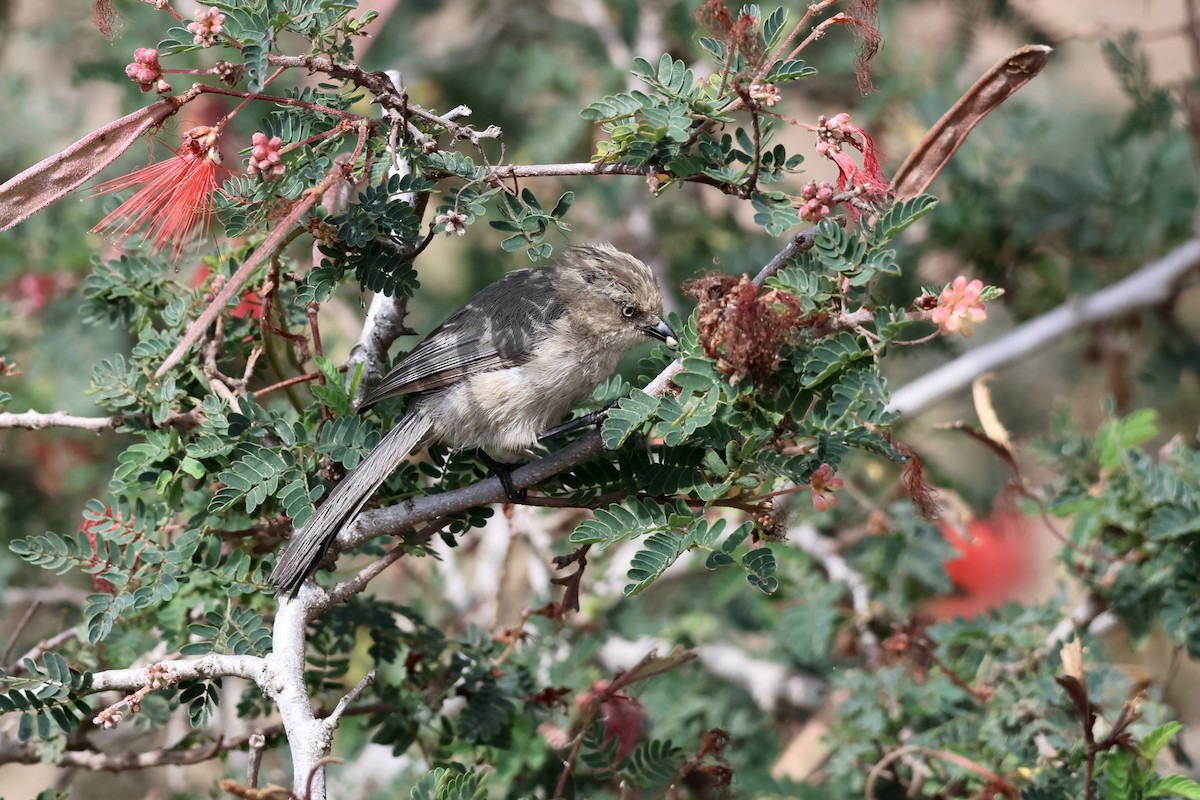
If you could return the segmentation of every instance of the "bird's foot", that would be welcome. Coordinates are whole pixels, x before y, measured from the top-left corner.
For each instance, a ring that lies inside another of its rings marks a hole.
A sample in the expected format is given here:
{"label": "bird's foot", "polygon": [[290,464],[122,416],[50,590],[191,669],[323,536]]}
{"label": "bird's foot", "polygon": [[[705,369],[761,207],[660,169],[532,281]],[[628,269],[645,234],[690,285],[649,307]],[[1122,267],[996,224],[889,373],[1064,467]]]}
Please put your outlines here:
{"label": "bird's foot", "polygon": [[527,488],[517,489],[512,480],[512,471],[523,465],[519,463],[506,463],[494,459],[482,450],[478,450],[478,457],[484,464],[488,466],[500,481],[509,502],[518,503],[523,501],[527,495]]}

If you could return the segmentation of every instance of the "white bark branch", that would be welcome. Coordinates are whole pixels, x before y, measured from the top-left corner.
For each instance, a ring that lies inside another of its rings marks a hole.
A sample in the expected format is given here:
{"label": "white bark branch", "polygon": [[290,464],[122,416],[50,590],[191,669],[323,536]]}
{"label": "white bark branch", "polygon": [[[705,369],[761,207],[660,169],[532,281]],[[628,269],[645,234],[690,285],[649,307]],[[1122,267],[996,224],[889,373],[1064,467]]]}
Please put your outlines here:
{"label": "white bark branch", "polygon": [[1194,238],[1182,244],[1162,258],[1148,264],[1122,280],[1087,297],[1072,300],[1024,324],[1002,337],[968,352],[941,367],[927,373],[894,392],[889,409],[909,417],[952,393],[967,388],[977,376],[1005,366],[1044,349],[1072,332],[1091,324],[1115,318],[1135,310],[1165,302],[1172,297],[1181,281],[1200,266],[1200,239]]}
{"label": "white bark branch", "polygon": [[115,428],[123,422],[124,417],[119,415],[104,417],[86,417],[71,415],[65,412],[53,412],[47,413],[31,411],[20,413],[0,412],[0,428],[18,428],[32,430],[37,430],[54,427],[74,428],[92,431],[98,433]]}
{"label": "white bark branch", "polygon": [[[266,679],[266,662],[259,656],[210,654],[194,659],[182,659],[156,662],[153,666],[163,669],[167,683],[226,677],[238,677],[252,681],[261,686]],[[147,687],[155,680],[154,672],[142,667],[95,672],[89,692],[115,691],[130,692]]]}
{"label": "white bark branch", "polygon": [[870,604],[870,593],[865,581],[836,550],[833,541],[821,535],[815,527],[806,523],[788,529],[788,540],[820,563],[830,580],[844,583],[850,595],[854,617],[853,621],[859,634],[859,640],[871,662],[876,663],[881,659],[882,653],[878,639],[867,624],[871,617]]}

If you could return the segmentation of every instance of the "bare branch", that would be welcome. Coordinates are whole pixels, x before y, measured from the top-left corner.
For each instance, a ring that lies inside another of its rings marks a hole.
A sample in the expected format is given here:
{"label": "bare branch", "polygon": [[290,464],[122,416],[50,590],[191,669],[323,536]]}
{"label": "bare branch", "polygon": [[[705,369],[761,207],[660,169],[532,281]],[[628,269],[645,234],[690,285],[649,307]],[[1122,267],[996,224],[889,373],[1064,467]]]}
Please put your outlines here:
{"label": "bare branch", "polygon": [[31,430],[38,430],[54,427],[63,427],[87,430],[98,433],[118,427],[125,418],[120,415],[104,417],[86,417],[71,415],[65,412],[55,412],[45,413],[33,411],[19,413],[5,412],[0,413],[0,428],[19,428]]}
{"label": "bare branch", "polygon": [[27,659],[35,662],[45,652],[55,650],[77,636],[77,628],[71,628],[62,631],[40,642],[28,651],[16,659],[14,663],[4,668],[7,675],[12,676],[17,676],[26,673],[24,663]]}
{"label": "bare branch", "polygon": [[[262,657],[247,655],[227,655],[214,653],[194,659],[182,659],[157,662],[154,666],[165,672],[165,679],[170,683],[182,681],[232,677],[244,678],[260,685],[264,682],[266,662]],[[130,692],[150,686],[156,679],[153,671],[142,668],[131,668],[95,672],[88,692],[119,691]]]}
{"label": "bare branch", "polygon": [[[172,765],[190,765],[213,759],[221,754],[237,750],[248,745],[253,756],[256,740],[265,743],[265,737],[279,735],[284,726],[276,724],[252,733],[228,739],[221,738],[207,744],[182,750],[171,747],[160,748],[142,752],[121,752],[107,753],[89,749],[64,751],[55,765],[62,767],[71,767],[116,773]],[[0,739],[0,764],[7,763],[35,764],[41,762],[42,758],[34,742],[20,742],[9,739]],[[257,750],[261,754],[261,743]]]}
{"label": "bare branch", "polygon": [[948,364],[927,373],[893,393],[889,409],[910,416],[943,398],[968,386],[979,375],[995,370],[1040,351],[1074,331],[1097,322],[1107,321],[1138,309],[1163,303],[1172,297],[1188,274],[1200,267],[1200,238],[1192,238],[1162,258],[1146,265],[1121,281],[1081,299],[1072,299],[1049,312],[1027,322],[1000,338],[966,353]]}
{"label": "bare branch", "polygon": [[844,582],[849,592],[854,613],[854,622],[869,663],[876,666],[882,663],[882,651],[878,639],[868,626],[871,615],[869,590],[861,574],[854,570],[836,550],[832,541],[820,535],[816,528],[809,524],[801,524],[789,530],[789,541],[814,558],[825,570],[830,580]]}
{"label": "bare branch", "polygon": [[376,675],[375,670],[370,670],[355,686],[340,699],[334,709],[324,721],[327,727],[332,730],[338,726],[340,719],[351,703],[358,699],[364,690],[375,681]]}
{"label": "bare branch", "polygon": [[[827,684],[819,679],[790,671],[776,662],[752,657],[735,647],[725,644],[703,644],[694,648],[698,663],[711,674],[745,689],[761,710],[771,713],[786,711],[814,711],[821,707],[827,690]],[[634,641],[613,637],[606,640],[598,655],[606,668],[615,671],[636,662],[639,656],[655,649],[670,651],[672,645],[665,640],[645,639]]]}

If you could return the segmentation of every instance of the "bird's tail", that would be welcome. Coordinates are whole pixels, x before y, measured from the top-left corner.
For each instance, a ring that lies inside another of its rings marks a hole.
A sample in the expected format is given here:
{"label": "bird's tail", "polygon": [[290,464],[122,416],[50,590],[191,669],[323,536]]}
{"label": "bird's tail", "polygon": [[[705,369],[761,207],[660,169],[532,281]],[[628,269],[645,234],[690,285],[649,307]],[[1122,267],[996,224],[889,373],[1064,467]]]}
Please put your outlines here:
{"label": "bird's tail", "polygon": [[366,502],[403,460],[425,437],[431,424],[419,408],[398,423],[334,489],[302,529],[295,531],[285,550],[278,558],[270,577],[279,594],[289,594],[294,597],[305,579],[312,575],[340,530],[356,516]]}

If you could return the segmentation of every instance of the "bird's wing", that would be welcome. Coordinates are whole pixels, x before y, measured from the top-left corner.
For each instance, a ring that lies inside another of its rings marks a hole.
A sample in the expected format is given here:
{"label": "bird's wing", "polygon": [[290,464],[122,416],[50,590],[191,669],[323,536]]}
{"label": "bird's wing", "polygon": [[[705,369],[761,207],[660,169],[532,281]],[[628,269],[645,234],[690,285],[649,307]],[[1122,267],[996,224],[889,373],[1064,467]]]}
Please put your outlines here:
{"label": "bird's wing", "polygon": [[517,270],[485,288],[425,338],[366,395],[360,409],[386,398],[406,394],[431,391],[451,385],[468,376],[524,364],[532,357],[535,343],[541,339],[545,328],[566,311],[554,290],[553,268]]}

